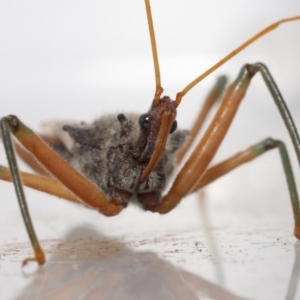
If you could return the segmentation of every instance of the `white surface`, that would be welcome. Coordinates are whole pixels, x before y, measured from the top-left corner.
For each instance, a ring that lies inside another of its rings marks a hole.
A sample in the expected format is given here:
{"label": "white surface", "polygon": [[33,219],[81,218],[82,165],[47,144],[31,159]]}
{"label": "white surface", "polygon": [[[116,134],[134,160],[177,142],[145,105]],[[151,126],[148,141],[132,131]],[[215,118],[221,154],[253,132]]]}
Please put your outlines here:
{"label": "white surface", "polygon": [[[127,296],[124,282],[131,286],[127,280],[119,280],[128,274],[133,283],[140,282],[139,287],[146,287],[149,279],[144,279],[138,262],[151,271],[157,265],[155,278],[174,278],[168,289],[174,291],[174,285],[182,287],[183,292],[198,293],[204,298],[223,299],[235,299],[217,287],[223,279],[223,286],[238,296],[253,299],[284,299],[293,267],[295,253],[294,246],[296,240],[292,235],[292,217],[286,185],[278,153],[273,151],[216,182],[203,191],[207,210],[199,206],[199,197],[190,197],[167,216],[158,216],[131,206],[115,218],[108,219],[93,211],[26,189],[28,201],[36,229],[50,259],[43,274],[38,273],[32,278],[22,278],[21,261],[28,256],[28,241],[11,184],[1,182],[0,239],[1,250],[0,275],[0,299],[26,298],[26,288],[43,294],[47,290],[61,292],[58,283],[72,291],[84,282],[84,274],[94,274],[89,280],[100,285],[104,282],[114,291],[123,290]],[[108,112],[147,111],[154,91],[154,76],[143,1],[78,1],[7,1],[0,4],[0,65],[1,115],[15,114],[37,131],[44,120],[55,119],[89,119]],[[172,97],[191,80],[251,36],[274,21],[300,13],[300,1],[189,1],[153,1],[152,5],[163,83],[166,93]],[[203,98],[217,76],[225,73],[234,79],[243,63],[261,61],[266,63],[276,80],[293,114],[296,124],[300,126],[299,88],[300,68],[300,21],[283,26],[254,44],[203,82],[185,98],[179,108],[178,119],[180,128],[189,128]],[[289,147],[296,177],[299,183],[299,170],[291,144],[274,105],[259,75],[254,79],[231,130],[217,155],[217,162],[269,136],[283,139]],[[58,272],[69,274],[69,281],[64,278],[51,285]],[[193,280],[182,269],[197,274],[198,278]],[[209,233],[203,229],[204,218],[208,218]],[[209,294],[212,289],[221,293],[216,296]],[[102,277],[104,270],[111,270],[106,278]],[[1,162],[7,164],[2,149]],[[151,251],[145,257],[139,251]],[[133,266],[137,268],[131,274],[128,270]],[[189,283],[185,291],[182,280]],[[137,261],[129,268],[128,261]],[[163,266],[167,266],[168,272],[162,272]],[[104,251],[108,257],[98,256]],[[222,266],[218,269],[216,265],[220,260]],[[157,286],[154,292],[163,290]],[[77,275],[82,281],[73,279]],[[140,294],[132,292],[138,298]]]}

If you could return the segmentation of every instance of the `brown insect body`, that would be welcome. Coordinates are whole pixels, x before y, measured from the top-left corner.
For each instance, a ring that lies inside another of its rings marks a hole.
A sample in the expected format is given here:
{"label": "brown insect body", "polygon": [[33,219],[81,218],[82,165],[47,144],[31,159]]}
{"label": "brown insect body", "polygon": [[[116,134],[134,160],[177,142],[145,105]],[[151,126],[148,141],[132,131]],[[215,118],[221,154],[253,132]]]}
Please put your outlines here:
{"label": "brown insect body", "polygon": [[[159,109],[153,105],[147,114],[133,114],[106,115],[89,124],[83,122],[76,124],[72,123],[68,124],[58,123],[52,124],[52,136],[46,135],[45,138],[58,153],[77,170],[104,192],[108,200],[127,206],[129,200],[134,196],[141,202],[145,209],[157,206],[160,202],[162,192],[175,166],[175,155],[177,151],[183,144],[188,134],[186,130],[179,130],[170,133],[165,150],[159,160],[154,169],[143,182],[139,182],[139,178],[149,163],[154,149],[159,129]],[[172,102],[168,97],[163,97],[160,102]],[[53,138],[59,143],[50,143]]]}

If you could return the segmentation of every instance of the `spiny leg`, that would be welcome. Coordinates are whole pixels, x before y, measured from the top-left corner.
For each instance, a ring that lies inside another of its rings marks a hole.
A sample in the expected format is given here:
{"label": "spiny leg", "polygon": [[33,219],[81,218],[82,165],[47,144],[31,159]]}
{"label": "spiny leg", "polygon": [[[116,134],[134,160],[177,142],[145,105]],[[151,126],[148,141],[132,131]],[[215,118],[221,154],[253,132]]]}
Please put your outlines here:
{"label": "spiny leg", "polygon": [[208,115],[213,106],[216,102],[220,98],[222,93],[224,92],[227,81],[227,78],[224,76],[220,76],[217,80],[216,84],[215,85],[210,92],[205,100],[203,105],[193,125],[188,138],[181,149],[177,152],[176,157],[176,162],[179,164],[186,153],[195,139]]}
{"label": "spiny leg", "polygon": [[192,193],[198,190],[231,171],[245,163],[249,162],[270,150],[278,148],[288,186],[295,224],[294,229],[294,235],[300,240],[300,215],[299,200],[294,177],[288,153],[285,146],[283,142],[269,138],[251,147],[216,165],[210,168],[205,172],[203,176],[191,192]]}
{"label": "spiny leg", "polygon": [[250,83],[252,77],[259,71],[262,75],[283,118],[294,145],[297,156],[300,164],[300,139],[290,113],[286,105],[282,96],[266,66],[260,63],[244,66],[236,80],[229,87],[225,95],[221,105],[216,114],[209,127],[192,154],[176,178],[172,186],[167,195],[163,197],[161,204],[155,210],[161,213],[166,213],[174,208],[178,204],[180,200],[194,189],[200,180],[220,145],[234,117],[240,103],[243,98]]}

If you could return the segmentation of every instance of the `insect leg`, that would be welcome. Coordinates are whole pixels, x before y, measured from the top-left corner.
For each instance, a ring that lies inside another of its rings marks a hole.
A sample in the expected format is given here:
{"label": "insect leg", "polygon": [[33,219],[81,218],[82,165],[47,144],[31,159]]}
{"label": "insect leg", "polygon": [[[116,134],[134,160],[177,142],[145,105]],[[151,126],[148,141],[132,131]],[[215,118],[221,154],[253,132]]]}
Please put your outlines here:
{"label": "insect leg", "polygon": [[50,174],[35,160],[31,154],[22,147],[19,143],[15,142],[14,144],[14,148],[18,156],[19,157],[32,169],[36,172],[41,175],[47,176],[47,178]]}
{"label": "insect leg", "polygon": [[280,91],[268,69],[264,64],[260,63],[255,64],[251,64],[246,66],[251,73],[255,73],[260,72],[272,96],[285,124],[291,138],[297,157],[300,166],[300,140],[298,132],[292,117]]}
{"label": "insect leg", "polygon": [[43,251],[40,246],[33,227],[28,209],[22,184],[18,168],[13,146],[9,128],[7,124],[5,119],[2,119],[0,123],[3,140],[4,145],[7,157],[11,172],[14,184],[22,215],[35,255],[35,258],[27,258],[23,263],[23,265],[30,261],[37,261],[39,265],[45,264],[45,256]]}
{"label": "insect leg", "polygon": [[105,215],[110,216],[116,215],[122,210],[122,206],[109,202],[103,193],[84,177],[75,170],[57,154],[38,136],[15,116],[9,115],[1,120],[6,123],[13,134],[28,151],[33,154],[36,159],[63,185],[88,206],[95,208]]}
{"label": "insect leg", "polygon": [[300,240],[300,216],[299,199],[296,186],[294,177],[287,150],[283,142],[269,138],[247,149],[224,161],[208,169],[192,191],[194,192],[217,179],[218,178],[226,174],[245,163],[249,162],[268,151],[273,149],[278,148],[287,182],[292,206],[294,219],[295,223],[294,230],[294,235]]}
{"label": "insect leg", "polygon": [[[25,172],[19,172],[22,180],[22,184],[33,189],[47,193],[76,203],[83,203],[79,199],[75,197],[72,193],[56,180],[46,177],[38,175]],[[10,182],[14,180],[13,179],[9,169],[4,166],[0,165],[0,179],[6,181]]]}
{"label": "insect leg", "polygon": [[180,171],[167,195],[163,197],[162,201],[159,207],[157,207],[157,211],[161,213],[166,213],[174,208],[184,196],[190,193],[190,192],[200,179],[214,156],[222,141],[234,117],[239,105],[243,98],[250,83],[250,80],[253,75],[249,74],[248,68],[244,66],[241,71],[236,80],[229,86],[219,107],[216,114],[203,136],[187,161]]}
{"label": "insect leg", "polygon": [[217,81],[215,85],[208,95],[191,130],[189,136],[187,140],[184,144],[182,148],[177,152],[176,156],[176,160],[178,165],[190,147],[200,130],[203,124],[206,119],[209,112],[218,99],[220,98],[225,88],[227,81],[227,77],[223,76],[220,76]]}
{"label": "insect leg", "polygon": [[167,195],[163,197],[161,204],[156,210],[161,213],[166,213],[174,208],[184,196],[190,193],[198,183],[212,159],[221,143],[234,117],[239,105],[243,98],[250,83],[251,79],[258,71],[262,73],[263,77],[266,82],[275,102],[278,107],[290,134],[298,159],[300,158],[300,139],[290,113],[273,79],[267,69],[263,64],[259,64],[248,65],[244,66],[237,78],[229,87],[217,112],[209,127],[191,155],[189,159],[180,171]]}

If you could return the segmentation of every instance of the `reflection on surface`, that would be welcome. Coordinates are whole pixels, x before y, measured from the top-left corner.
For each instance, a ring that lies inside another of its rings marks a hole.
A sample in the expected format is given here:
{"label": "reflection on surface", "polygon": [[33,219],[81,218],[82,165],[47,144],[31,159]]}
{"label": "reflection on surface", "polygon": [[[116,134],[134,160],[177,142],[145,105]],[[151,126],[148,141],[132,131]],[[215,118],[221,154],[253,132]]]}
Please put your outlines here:
{"label": "reflection on surface", "polygon": [[[98,294],[105,298],[115,299],[122,298],[140,298],[142,293],[144,299],[162,298],[169,299],[183,298],[194,299],[198,296],[202,299],[241,299],[221,289],[216,270],[216,259],[221,261],[226,287],[231,292],[249,299],[299,299],[297,288],[299,281],[299,245],[291,235],[290,222],[271,222],[265,223],[252,217],[247,219],[244,215],[238,214],[243,221],[228,223],[218,227],[207,224],[214,231],[207,237],[198,229],[174,232],[161,232],[157,229],[157,234],[149,234],[143,230],[141,234],[134,234],[126,228],[130,235],[122,234],[111,235],[112,231],[108,232],[110,238],[85,228],[100,228],[102,224],[95,225],[76,226],[68,235],[61,239],[43,240],[42,245],[47,253],[47,264],[42,268],[29,274],[28,269],[21,270],[21,261],[32,254],[32,249],[29,243],[8,243],[0,246],[0,299],[53,299],[57,297],[72,299],[80,297],[84,299],[94,299]],[[212,239],[218,249],[208,249],[208,239]],[[135,224],[149,225],[145,219]],[[22,277],[22,271],[26,271],[27,277]],[[116,226],[122,227],[119,218]],[[215,254],[216,250],[221,254],[218,258]]]}
{"label": "reflection on surface", "polygon": [[[224,289],[206,280],[191,273],[178,268],[160,258],[156,254],[149,252],[138,253],[128,249],[124,245],[100,236],[94,232],[78,229],[71,232],[63,243],[55,250],[45,266],[41,268],[34,274],[32,282],[20,293],[18,299],[197,299],[201,298],[218,299],[246,299],[235,295]],[[83,235],[88,236],[92,239],[79,239]]]}
{"label": "reflection on surface", "polygon": [[295,244],[294,248],[295,250],[295,256],[294,263],[288,287],[286,296],[285,300],[290,300],[295,299],[295,297],[297,290],[299,280],[300,270],[300,243],[298,240]]}

